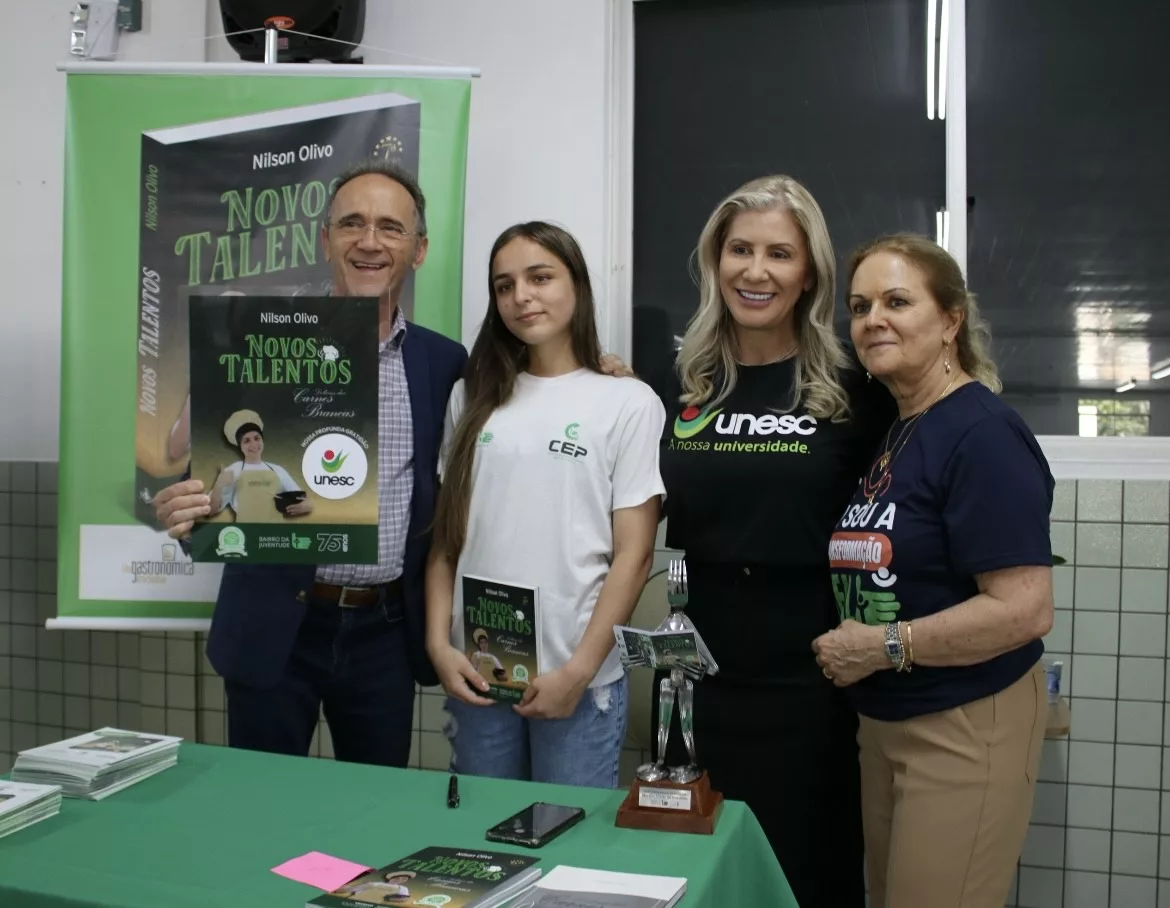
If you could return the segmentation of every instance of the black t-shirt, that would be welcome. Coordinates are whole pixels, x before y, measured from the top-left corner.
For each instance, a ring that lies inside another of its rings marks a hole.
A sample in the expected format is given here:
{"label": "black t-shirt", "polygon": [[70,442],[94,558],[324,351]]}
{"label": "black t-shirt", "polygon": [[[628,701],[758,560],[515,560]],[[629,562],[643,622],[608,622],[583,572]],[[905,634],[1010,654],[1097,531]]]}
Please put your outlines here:
{"label": "black t-shirt", "polygon": [[[692,578],[752,573],[756,589],[740,591],[724,585],[717,604],[694,598],[688,612],[712,649],[724,678],[764,683],[816,670],[811,641],[838,623],[828,571],[828,541],[834,525],[896,413],[891,396],[877,381],[868,382],[859,367],[846,368],[840,377],[850,399],[850,418],[837,422],[811,416],[802,405],[786,413],[792,402],[795,360],[759,366],[740,366],[733,393],[713,407],[682,407],[677,373],[657,384],[668,414],[659,459],[666,491],[666,546],[684,551]],[[760,581],[771,587],[761,592]]]}
{"label": "black t-shirt", "polygon": [[[890,438],[896,452],[883,482],[877,463],[841,515],[830,544],[831,577],[840,616],[874,625],[925,617],[958,604],[979,593],[974,575],[1008,567],[1052,564],[1049,522],[1055,483],[1043,452],[1022,419],[987,388],[974,381],[959,388],[925,413],[898,447],[899,433],[909,424],[900,420],[893,426]],[[858,712],[880,720],[898,720],[947,709],[997,693],[1023,676],[1041,657],[1044,645],[1038,640],[980,664],[960,667],[913,666],[911,672],[880,671],[845,689]]]}

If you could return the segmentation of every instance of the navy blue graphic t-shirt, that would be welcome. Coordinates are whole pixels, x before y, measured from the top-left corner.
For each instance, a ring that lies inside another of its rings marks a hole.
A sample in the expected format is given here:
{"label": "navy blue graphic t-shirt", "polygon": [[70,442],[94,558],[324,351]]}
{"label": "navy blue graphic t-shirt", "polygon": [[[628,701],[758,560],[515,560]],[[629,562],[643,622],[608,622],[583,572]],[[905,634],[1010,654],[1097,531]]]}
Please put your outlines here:
{"label": "navy blue graphic t-shirt", "polygon": [[[840,616],[873,625],[923,618],[961,603],[978,594],[975,574],[1024,565],[1052,565],[1049,519],[1055,482],[1039,445],[1018,414],[977,381],[957,389],[925,413],[911,429],[903,419],[893,425],[889,438],[895,452],[884,477],[876,460],[838,522],[829,547],[833,590]],[[939,667],[916,665],[907,673],[884,669],[845,689],[859,713],[886,722],[949,709],[997,693],[1023,676],[1041,657],[1044,645],[1038,640],[977,665]]]}

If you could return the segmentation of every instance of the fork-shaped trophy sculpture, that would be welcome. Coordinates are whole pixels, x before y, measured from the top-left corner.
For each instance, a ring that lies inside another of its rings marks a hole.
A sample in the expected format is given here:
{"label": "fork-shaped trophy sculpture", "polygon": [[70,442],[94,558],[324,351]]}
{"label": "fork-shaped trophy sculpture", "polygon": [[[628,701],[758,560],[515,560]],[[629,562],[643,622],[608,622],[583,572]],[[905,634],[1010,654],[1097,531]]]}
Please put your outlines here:
{"label": "fork-shaped trophy sculpture", "polygon": [[[638,779],[647,782],[657,782],[667,778],[678,783],[689,783],[695,781],[701,773],[697,762],[693,730],[693,702],[694,690],[692,677],[701,678],[707,667],[701,663],[684,668],[676,663],[670,667],[669,677],[659,681],[659,718],[657,730],[657,762],[640,765],[636,772]],[[672,560],[668,566],[667,595],[670,612],[656,630],[682,634],[696,632],[696,628],[684,612],[688,599],[686,566],[684,560]],[[674,704],[677,697],[681,730],[689,761],[687,765],[669,768],[664,764]]]}
{"label": "fork-shaped trophy sculpture", "polygon": [[[698,764],[693,725],[694,682],[719,669],[695,626],[684,612],[688,599],[687,574],[684,560],[671,560],[667,576],[667,596],[670,612],[657,628],[649,634],[626,628],[616,628],[624,665],[669,668],[669,676],[661,679],[658,688],[657,760],[637,767],[635,780],[617,816],[617,826],[685,832],[712,833],[723,797],[712,790],[706,773]],[[688,760],[686,765],[670,767],[666,766],[666,751],[676,697],[678,702],[680,725]]]}

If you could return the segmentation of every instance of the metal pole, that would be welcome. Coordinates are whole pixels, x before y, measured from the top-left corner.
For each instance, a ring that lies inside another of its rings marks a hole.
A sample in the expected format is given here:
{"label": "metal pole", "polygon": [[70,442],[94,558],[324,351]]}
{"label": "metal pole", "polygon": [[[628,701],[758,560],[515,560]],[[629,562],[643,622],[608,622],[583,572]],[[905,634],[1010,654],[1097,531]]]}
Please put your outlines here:
{"label": "metal pole", "polygon": [[264,60],[265,64],[276,64],[278,61],[278,28],[271,26],[266,26],[265,31],[265,43]]}

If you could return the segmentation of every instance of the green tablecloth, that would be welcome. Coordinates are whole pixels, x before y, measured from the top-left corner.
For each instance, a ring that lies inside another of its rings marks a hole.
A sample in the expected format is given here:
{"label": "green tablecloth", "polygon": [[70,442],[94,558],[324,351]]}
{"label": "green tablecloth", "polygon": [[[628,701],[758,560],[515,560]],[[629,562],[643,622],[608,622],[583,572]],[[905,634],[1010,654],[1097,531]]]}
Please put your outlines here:
{"label": "green tablecloth", "polygon": [[[461,807],[446,808],[447,774],[439,772],[389,769],[183,743],[178,766],[97,803],[66,798],[60,815],[0,840],[0,906],[7,908],[213,908],[298,908],[316,893],[310,887],[276,876],[269,868],[314,849],[375,867],[429,845],[518,851],[540,856],[544,872],[559,864],[687,877],[689,887],[681,908],[739,905],[797,908],[788,885],[754,815],[741,802],[726,803],[714,836],[642,832],[613,826],[623,792],[460,777]],[[487,843],[483,831],[536,799],[586,808],[587,819],[542,849],[531,851]]]}

